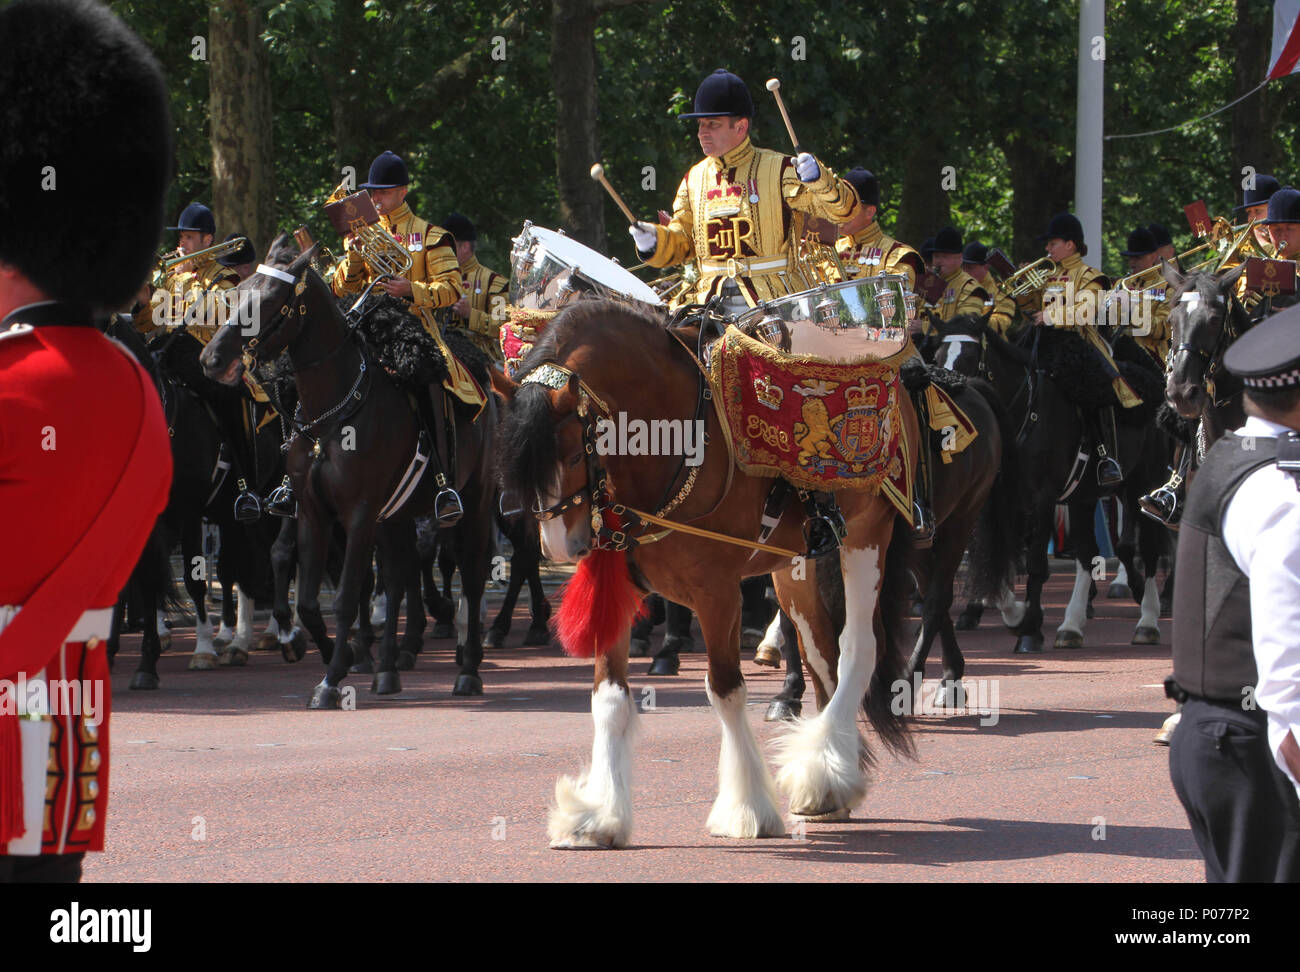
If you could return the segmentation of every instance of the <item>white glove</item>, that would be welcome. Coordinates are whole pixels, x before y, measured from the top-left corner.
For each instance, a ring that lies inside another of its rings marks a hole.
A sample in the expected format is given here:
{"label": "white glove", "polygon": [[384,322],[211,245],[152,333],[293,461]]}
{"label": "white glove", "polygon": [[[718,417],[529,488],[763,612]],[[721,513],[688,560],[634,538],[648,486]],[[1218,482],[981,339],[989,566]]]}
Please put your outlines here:
{"label": "white glove", "polygon": [[639,221],[629,226],[629,233],[632,237],[639,253],[653,254],[657,246],[657,234],[653,225],[643,221]]}
{"label": "white glove", "polygon": [[810,183],[817,181],[822,174],[817,160],[810,153],[804,152],[795,157],[795,165],[797,174],[801,182]]}

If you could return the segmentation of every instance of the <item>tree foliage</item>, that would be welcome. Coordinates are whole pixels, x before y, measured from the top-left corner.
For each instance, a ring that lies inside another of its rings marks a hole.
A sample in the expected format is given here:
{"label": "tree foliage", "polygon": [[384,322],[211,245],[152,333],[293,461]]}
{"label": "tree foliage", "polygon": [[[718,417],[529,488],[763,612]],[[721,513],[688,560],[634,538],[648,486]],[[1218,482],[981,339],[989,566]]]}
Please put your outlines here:
{"label": "tree foliage", "polygon": [[[864,164],[882,179],[882,222],[914,244],[949,220],[965,233],[1025,258],[1040,253],[1033,238],[1072,198],[1078,5],[1054,0],[885,1],[872,7],[840,0],[718,0],[714,2],[589,0],[596,61],[596,144],[611,181],[644,218],[670,206],[679,180],[699,155],[692,124],[679,120],[702,76],[723,65],[745,78],[756,100],[755,142],[788,151],[789,139],[764,81],[778,76],[800,141],[837,171]],[[362,183],[371,157],[388,148],[405,156],[412,171],[412,207],[431,221],[458,209],[477,223],[483,262],[507,273],[510,243],[525,219],[551,228],[560,225],[551,33],[558,4],[512,0],[261,0],[274,121],[275,222],[287,230],[303,222],[326,244],[337,247],[320,207],[349,165]],[[1263,79],[1233,65],[1266,55],[1271,39],[1246,0],[1112,0],[1107,4],[1105,129],[1109,136],[1174,126],[1227,103]],[[1182,205],[1203,197],[1214,214],[1225,214],[1239,199],[1243,165],[1276,166],[1284,184],[1294,180],[1298,80],[1290,76],[1242,103],[1257,114],[1232,109],[1167,134],[1105,142],[1104,270],[1118,274],[1125,235],[1137,222],[1161,221],[1189,244]],[[207,64],[192,58],[193,39],[206,32],[207,4],[191,0],[123,0],[112,5],[154,48],[169,78],[178,133],[178,176],[170,209],[211,193]],[[618,209],[606,200],[604,222],[606,251],[629,263],[635,258]]]}

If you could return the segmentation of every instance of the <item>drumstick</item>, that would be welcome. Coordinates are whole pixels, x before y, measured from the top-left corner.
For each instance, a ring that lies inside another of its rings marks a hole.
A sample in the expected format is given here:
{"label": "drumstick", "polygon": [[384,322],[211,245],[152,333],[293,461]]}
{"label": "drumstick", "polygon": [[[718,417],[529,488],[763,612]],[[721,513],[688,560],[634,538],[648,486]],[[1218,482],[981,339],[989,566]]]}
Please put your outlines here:
{"label": "drumstick", "polygon": [[637,219],[605,177],[603,166],[598,163],[591,166],[590,175],[592,179],[601,183],[625,215],[630,224],[636,225]]}
{"label": "drumstick", "polygon": [[799,144],[786,108],[780,93],[780,81],[776,77],[766,81],[766,88],[773,94],[789,135],[796,154],[800,154],[804,151]]}

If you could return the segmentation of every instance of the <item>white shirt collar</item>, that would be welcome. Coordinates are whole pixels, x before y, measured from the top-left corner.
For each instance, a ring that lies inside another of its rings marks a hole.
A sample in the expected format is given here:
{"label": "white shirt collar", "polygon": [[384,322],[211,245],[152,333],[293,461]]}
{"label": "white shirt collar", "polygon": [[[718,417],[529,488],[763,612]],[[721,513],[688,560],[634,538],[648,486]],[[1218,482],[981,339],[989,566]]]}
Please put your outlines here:
{"label": "white shirt collar", "polygon": [[1292,430],[1288,427],[1257,416],[1247,416],[1245,424],[1238,430],[1236,434],[1246,436],[1271,437],[1276,438],[1284,435]]}

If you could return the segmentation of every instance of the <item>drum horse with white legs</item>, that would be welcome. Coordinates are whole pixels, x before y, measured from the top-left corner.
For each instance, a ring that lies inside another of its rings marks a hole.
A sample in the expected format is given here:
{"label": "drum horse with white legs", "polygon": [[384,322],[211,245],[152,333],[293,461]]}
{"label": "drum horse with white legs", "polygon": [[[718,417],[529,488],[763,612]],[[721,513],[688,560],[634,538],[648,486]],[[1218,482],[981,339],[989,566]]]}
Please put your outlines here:
{"label": "drum horse with white legs", "polygon": [[[910,754],[912,742],[888,695],[906,664],[898,628],[906,601],[909,524],[885,490],[909,481],[918,435],[915,412],[899,389],[896,359],[908,352],[904,329],[887,327],[880,306],[902,307],[903,280],[880,278],[837,288],[784,323],[765,323],[753,338],[733,326],[704,353],[717,322],[708,314],[671,322],[662,312],[604,300],[578,302],[555,317],[522,363],[501,433],[504,486],[534,501],[547,557],[579,563],[558,614],[558,633],[569,652],[594,658],[592,764],[578,779],[560,778],[549,826],[553,846],[625,846],[631,832],[630,743],[635,708],[627,683],[629,627],[645,593],[654,590],[691,608],[699,618],[708,654],[707,695],[722,723],[718,794],[707,821],[711,833],[740,839],[784,834],[775,786],[783,788],[793,813],[804,816],[843,815],[864,798],[871,755],[856,722],[860,706],[890,749]],[[740,579],[771,572],[783,608],[807,622],[798,632],[805,653],[834,637],[832,624],[804,558],[804,516],[786,477],[801,491],[833,483],[847,530],[838,554],[848,598],[833,695],[818,716],[789,725],[774,786],[746,714],[746,688],[740,666]],[[686,457],[612,448],[606,437],[614,420],[706,431],[700,464],[687,466]],[[864,363],[847,367],[825,363],[826,351]],[[735,437],[735,420],[756,436]],[[870,287],[889,292],[878,305]]]}

